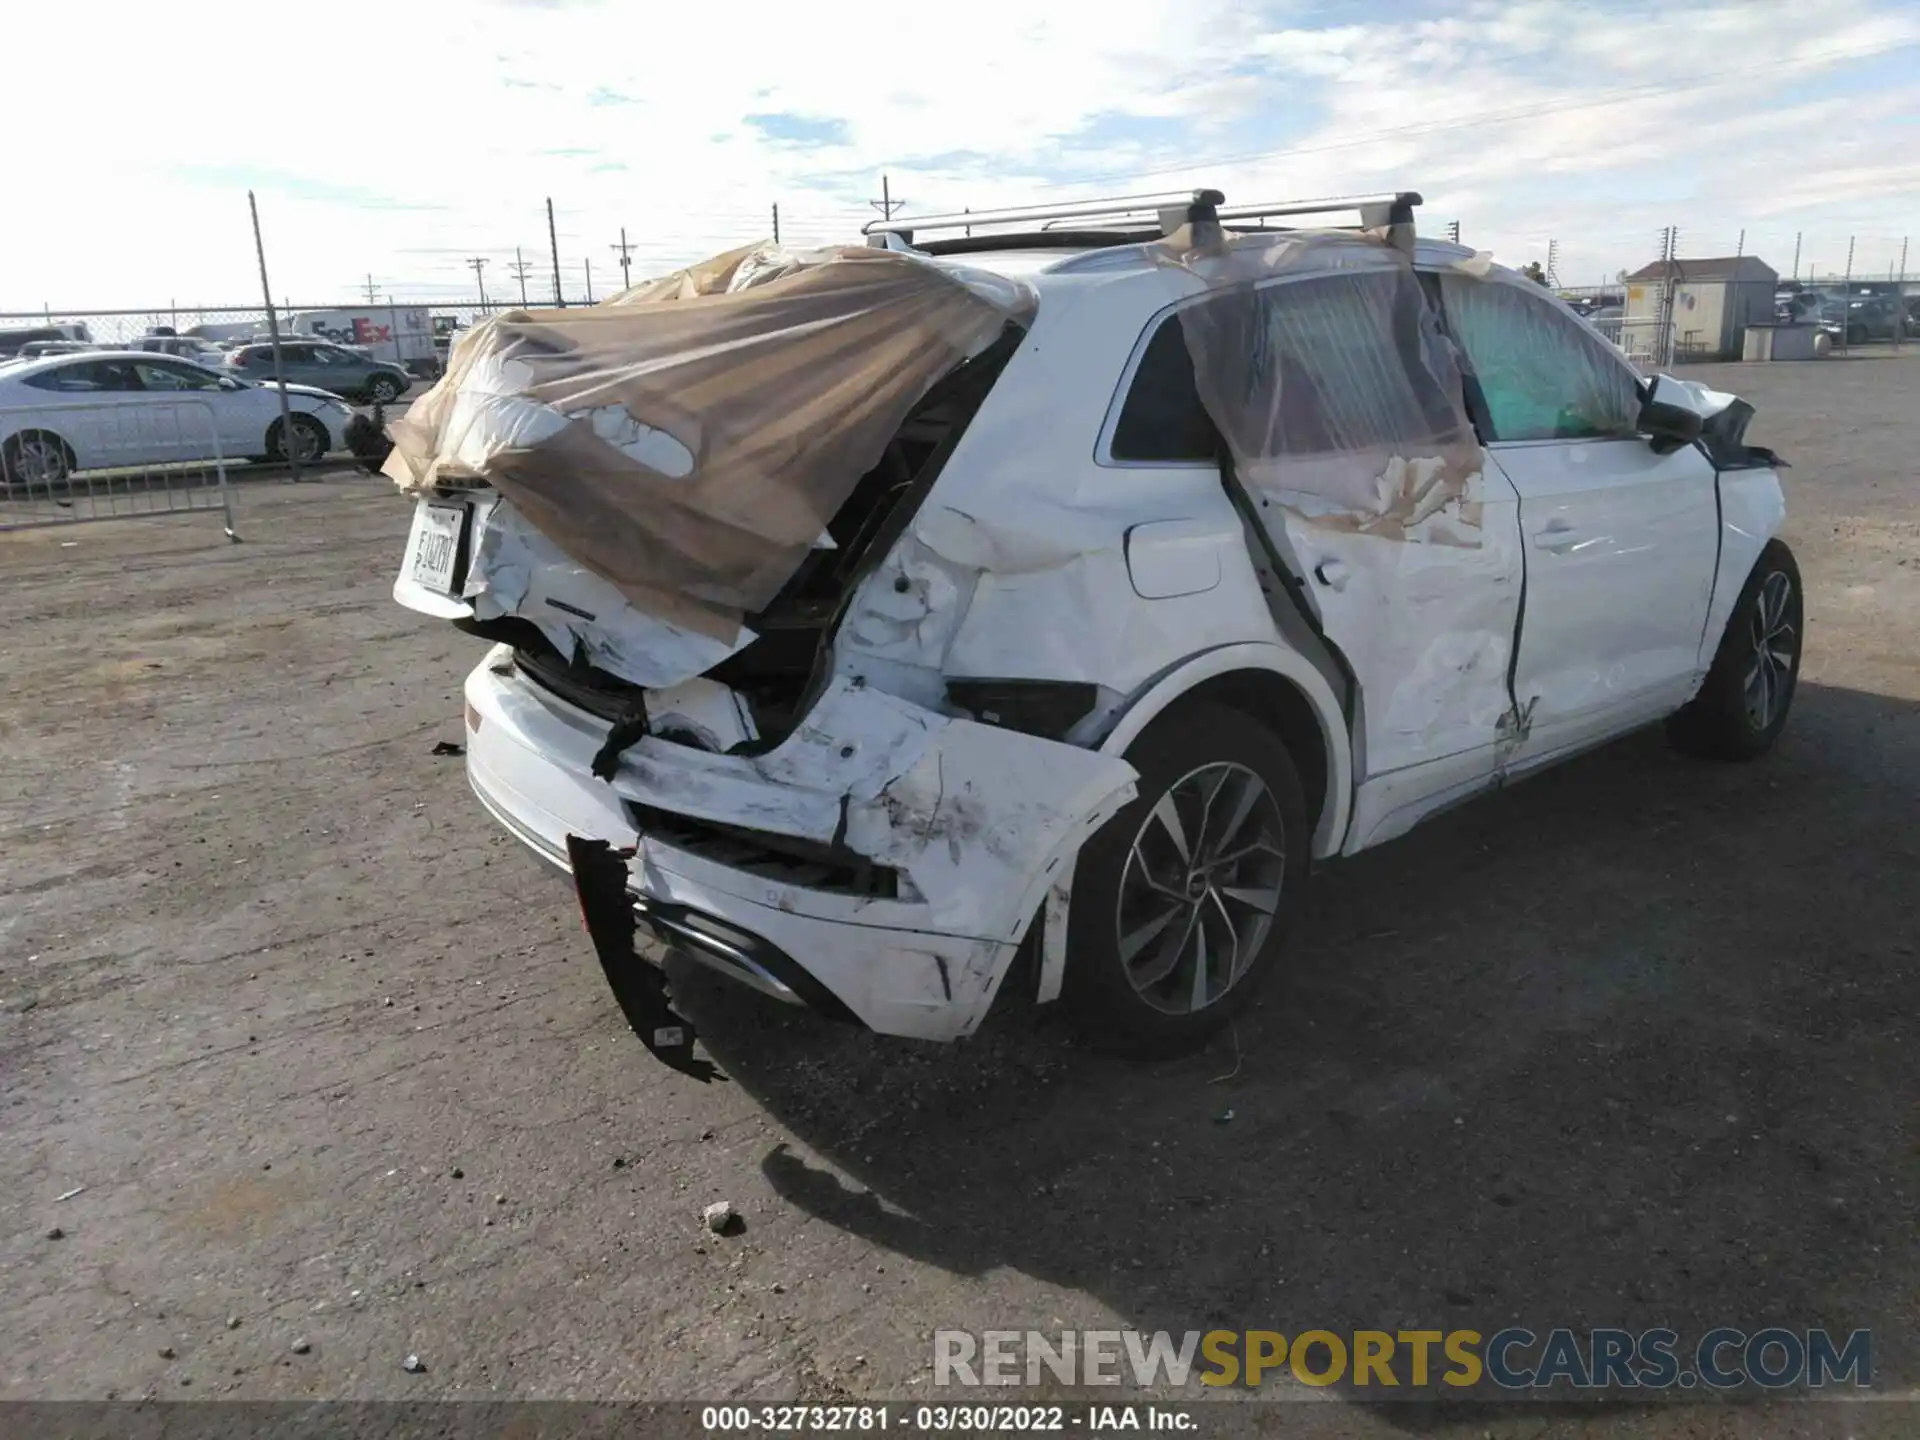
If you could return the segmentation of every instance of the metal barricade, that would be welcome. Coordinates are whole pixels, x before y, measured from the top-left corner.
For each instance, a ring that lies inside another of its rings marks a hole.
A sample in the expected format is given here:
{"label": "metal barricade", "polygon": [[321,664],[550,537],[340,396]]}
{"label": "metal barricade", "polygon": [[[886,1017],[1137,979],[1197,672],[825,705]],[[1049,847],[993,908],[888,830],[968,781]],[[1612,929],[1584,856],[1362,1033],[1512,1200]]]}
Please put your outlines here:
{"label": "metal barricade", "polygon": [[206,399],[148,394],[106,394],[97,399],[0,409],[0,532],[156,515],[218,510],[228,539],[238,542],[218,414]]}
{"label": "metal barricade", "polygon": [[1658,318],[1626,318],[1615,316],[1596,319],[1590,322],[1643,373],[1650,373],[1666,367],[1673,361],[1674,353],[1669,325]]}

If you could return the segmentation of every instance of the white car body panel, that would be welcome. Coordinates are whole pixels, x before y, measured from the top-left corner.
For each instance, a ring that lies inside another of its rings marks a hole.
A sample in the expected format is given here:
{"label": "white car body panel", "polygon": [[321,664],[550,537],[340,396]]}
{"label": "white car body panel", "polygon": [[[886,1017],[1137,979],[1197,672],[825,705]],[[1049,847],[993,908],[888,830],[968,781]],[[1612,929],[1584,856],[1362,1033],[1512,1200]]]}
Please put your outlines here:
{"label": "white car body panel", "polygon": [[1514,679],[1514,693],[1528,726],[1511,763],[1520,768],[1673,712],[1693,694],[1703,673],[1702,644],[1719,553],[1717,481],[1713,465],[1693,446],[1661,457],[1638,438],[1500,443],[1488,448],[1521,496],[1528,570],[1525,631]]}
{"label": "white car body panel", "polygon": [[[1495,445],[1469,492],[1481,515],[1476,533],[1389,538],[1318,523],[1296,506],[1251,500],[1311,614],[1296,611],[1213,463],[1122,463],[1107,457],[1115,418],[1153,322],[1199,290],[1190,274],[1108,253],[1063,261],[1052,254],[1005,257],[1042,297],[1030,327],[900,535],[846,597],[815,703],[789,737],[762,755],[725,753],[754,738],[752,714],[729,687],[705,676],[729,649],[641,614],[490,495],[477,496],[472,564],[462,594],[439,595],[412,580],[412,541],[392,593],[402,605],[449,620],[530,620],[555,647],[646,689],[648,716],[698,743],[648,734],[625,750],[610,782],[591,772],[610,725],[530,680],[501,645],[467,679],[469,781],[488,809],[533,849],[564,867],[569,834],[630,847],[629,891],[692,907],[783,948],[875,1030],[945,1040],[974,1030],[1037,916],[1040,999],[1060,993],[1078,848],[1134,794],[1127,746],[1197,687],[1226,676],[1265,675],[1292,687],[1316,720],[1327,763],[1312,853],[1353,855],[1480,790],[1677,708],[1697,690],[1741,583],[1784,512],[1771,468],[1718,475],[1697,448],[1660,458],[1642,440]],[[680,848],[637,822],[630,805],[837,847],[899,872],[897,899],[787,883]],[[1084,682],[1099,696],[1093,713],[1056,741],[958,716],[946,683],[964,680]],[[1460,260],[1467,251],[1426,246],[1423,262]],[[1727,398],[1688,392],[1704,415]]]}
{"label": "white car body panel", "polygon": [[[10,365],[0,375],[0,442],[27,429],[49,431],[63,438],[73,451],[76,468],[83,470],[247,457],[265,452],[267,432],[280,418],[280,400],[275,386],[243,384],[240,388],[169,391],[65,391],[45,389],[25,382],[68,364],[109,361],[181,367],[202,378],[212,373],[186,359],[149,352],[98,351]],[[327,429],[330,450],[345,448],[345,425],[351,411],[343,400],[308,386],[287,386],[289,410],[311,416]]]}
{"label": "white car body panel", "polygon": [[759,758],[714,754],[649,736],[631,747],[610,784],[591,774],[592,759],[604,739],[605,723],[541,694],[514,673],[510,649],[501,646],[468,677],[468,774],[481,799],[544,857],[563,865],[567,834],[634,836],[631,802],[827,843],[843,830],[848,847],[901,871],[912,892],[888,901],[787,884],[719,865],[642,835],[629,866],[635,890],[736,918],[733,901],[756,907],[755,932],[780,945],[782,932],[836,927],[876,932],[875,947],[908,955],[895,972],[872,975],[835,941],[800,947],[810,969],[869,1025],[892,1033],[951,1039],[976,1027],[1054,876],[1090,834],[1133,795],[1134,771],[1119,758],[934,714],[876,690],[835,683],[787,742]]}

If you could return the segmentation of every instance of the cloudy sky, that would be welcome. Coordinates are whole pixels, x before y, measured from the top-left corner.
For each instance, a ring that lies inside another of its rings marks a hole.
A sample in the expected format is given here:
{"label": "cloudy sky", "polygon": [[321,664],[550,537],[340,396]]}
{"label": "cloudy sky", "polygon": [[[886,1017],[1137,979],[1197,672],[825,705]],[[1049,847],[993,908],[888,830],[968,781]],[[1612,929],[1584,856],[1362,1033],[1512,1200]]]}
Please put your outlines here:
{"label": "cloudy sky", "polygon": [[1802,268],[1839,269],[1855,236],[1855,272],[1886,274],[1907,231],[1920,232],[1920,4],[1895,0],[1110,0],[969,0],[965,5],[831,5],[755,0],[703,7],[607,0],[332,0],[320,7],[223,0],[183,5],[67,0],[8,18],[9,78],[9,214],[0,273],[0,310],[243,303],[259,295],[245,193],[258,192],[275,293],[305,305],[374,289],[397,299],[472,295],[468,257],[484,257],[488,292],[516,296],[515,246],[523,247],[531,299],[552,295],[544,199],[552,196],[566,292],[611,289],[621,226],[633,243],[633,279],[766,233],[775,202],[787,240],[843,240],[874,215],[884,173],[910,213],[1216,184],[1236,201],[1410,187],[1424,192],[1423,230],[1458,220],[1465,239],[1513,264],[1544,258],[1555,239],[1562,283],[1592,284],[1653,257],[1660,226],[1679,225],[1682,255],[1753,252],[1788,273],[1799,233]]}

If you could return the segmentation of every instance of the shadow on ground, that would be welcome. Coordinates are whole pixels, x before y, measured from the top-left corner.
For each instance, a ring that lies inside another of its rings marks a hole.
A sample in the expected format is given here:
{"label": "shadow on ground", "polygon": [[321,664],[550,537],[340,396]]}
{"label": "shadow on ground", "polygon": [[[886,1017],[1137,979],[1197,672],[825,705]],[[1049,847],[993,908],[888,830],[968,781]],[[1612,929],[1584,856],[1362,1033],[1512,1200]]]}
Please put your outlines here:
{"label": "shadow on ground", "polygon": [[[1193,1058],[1143,1067],[1100,1057],[1038,1012],[999,1014],[973,1042],[945,1048],[881,1040],[783,1009],[716,981],[691,980],[691,1009],[725,1070],[857,1187],[779,1147],[762,1161],[773,1188],[802,1210],[878,1245],[967,1276],[1006,1266],[1091,1295],[1143,1330],[1360,1328],[1673,1327],[1690,1340],[1712,1326],[1875,1327],[1876,1384],[1911,1383],[1916,1081],[1913,883],[1919,852],[1920,706],[1876,696],[1803,684],[1793,725],[1772,757],[1745,767],[1686,762],[1648,731],[1454,813],[1377,852],[1322,869],[1292,961],[1230,1035]],[[1414,1426],[1440,1412],[1386,1405]]]}

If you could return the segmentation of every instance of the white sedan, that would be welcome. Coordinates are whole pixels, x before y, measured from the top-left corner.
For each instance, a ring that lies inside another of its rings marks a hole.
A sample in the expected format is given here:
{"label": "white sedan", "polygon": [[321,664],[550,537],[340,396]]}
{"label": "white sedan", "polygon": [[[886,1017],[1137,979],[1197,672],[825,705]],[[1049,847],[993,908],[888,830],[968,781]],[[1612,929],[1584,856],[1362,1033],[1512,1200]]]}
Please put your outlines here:
{"label": "white sedan", "polygon": [[354,411],[345,399],[311,387],[286,385],[288,420],[282,420],[280,387],[215,373],[185,360],[146,352],[95,352],[0,363],[0,481],[29,488],[57,484],[78,471],[223,458],[314,460],[345,445],[345,428]]}

